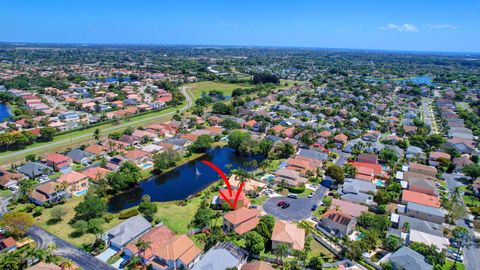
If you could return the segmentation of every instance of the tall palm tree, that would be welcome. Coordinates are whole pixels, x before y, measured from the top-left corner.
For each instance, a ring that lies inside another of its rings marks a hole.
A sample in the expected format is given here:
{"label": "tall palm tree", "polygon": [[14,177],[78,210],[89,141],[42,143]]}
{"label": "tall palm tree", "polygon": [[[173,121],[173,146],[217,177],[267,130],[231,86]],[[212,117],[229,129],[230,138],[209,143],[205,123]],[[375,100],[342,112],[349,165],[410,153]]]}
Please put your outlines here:
{"label": "tall palm tree", "polygon": [[148,241],[145,241],[141,239],[137,241],[135,245],[139,250],[141,254],[142,252],[142,258],[143,256],[142,264],[144,265],[144,269],[146,267],[145,262],[145,253],[147,249],[151,247],[152,242]]}
{"label": "tall palm tree", "polygon": [[276,246],[274,250],[274,253],[278,260],[279,257],[281,261],[283,264],[283,258],[285,258],[290,253],[290,249],[288,245],[284,243],[281,243]]}
{"label": "tall palm tree", "polygon": [[95,129],[93,133],[93,137],[97,142],[98,145],[100,138],[100,129],[96,128],[98,129]]}

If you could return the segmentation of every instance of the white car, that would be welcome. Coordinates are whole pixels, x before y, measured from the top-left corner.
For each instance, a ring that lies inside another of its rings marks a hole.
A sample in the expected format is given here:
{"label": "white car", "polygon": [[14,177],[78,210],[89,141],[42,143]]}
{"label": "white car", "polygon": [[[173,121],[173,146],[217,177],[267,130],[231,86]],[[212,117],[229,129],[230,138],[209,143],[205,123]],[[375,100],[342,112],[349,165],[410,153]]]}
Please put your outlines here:
{"label": "white car", "polygon": [[312,198],[314,196],[314,192],[313,192],[309,194],[308,197],[308,198]]}

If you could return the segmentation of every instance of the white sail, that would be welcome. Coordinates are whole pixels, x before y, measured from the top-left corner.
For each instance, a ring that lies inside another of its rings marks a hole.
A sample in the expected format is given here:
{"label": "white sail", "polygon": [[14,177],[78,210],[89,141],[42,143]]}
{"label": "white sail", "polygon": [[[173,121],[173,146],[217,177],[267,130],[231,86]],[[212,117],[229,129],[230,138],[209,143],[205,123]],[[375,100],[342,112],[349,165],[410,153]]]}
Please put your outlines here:
{"label": "white sail", "polygon": [[201,175],[201,174],[198,169],[197,167],[196,170],[196,174],[197,176]]}

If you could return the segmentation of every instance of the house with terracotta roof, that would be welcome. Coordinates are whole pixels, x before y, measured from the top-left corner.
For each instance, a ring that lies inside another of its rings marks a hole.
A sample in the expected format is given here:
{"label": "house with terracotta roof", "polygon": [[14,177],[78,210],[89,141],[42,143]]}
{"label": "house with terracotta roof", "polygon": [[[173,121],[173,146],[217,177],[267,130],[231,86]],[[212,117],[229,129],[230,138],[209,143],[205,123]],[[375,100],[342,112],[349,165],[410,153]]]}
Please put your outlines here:
{"label": "house with terracotta roof", "polygon": [[409,171],[411,172],[423,174],[428,175],[434,177],[436,177],[437,173],[437,169],[434,167],[417,163],[410,163],[409,166]]}
{"label": "house with terracotta roof", "polygon": [[219,199],[218,204],[222,205],[228,201],[233,205],[235,201],[236,195],[237,197],[237,192],[241,192],[238,196],[238,200],[237,202],[236,209],[239,209],[243,207],[247,207],[251,204],[249,200],[243,191],[233,190],[232,189],[231,195],[228,189],[222,189],[218,192],[222,194],[217,198]]}
{"label": "house with terracotta roof", "polygon": [[388,179],[388,175],[384,172],[383,171],[382,166],[378,164],[367,163],[363,162],[351,162],[350,164],[356,168],[357,169],[357,173],[355,176],[356,179],[359,179],[365,181],[371,181],[375,179]]}
{"label": "house with terracotta roof", "polygon": [[339,211],[347,215],[354,217],[358,217],[363,213],[369,212],[368,211],[368,207],[363,205],[351,202],[333,198],[329,210],[332,210]]}
{"label": "house with terracotta roof", "polygon": [[428,163],[429,161],[429,165],[436,167],[438,167],[440,163],[440,159],[444,159],[449,160],[451,159],[451,156],[449,154],[442,152],[438,152],[438,151],[436,152],[431,152],[429,158]]}
{"label": "house with terracotta roof", "polygon": [[16,186],[21,180],[25,178],[26,177],[22,174],[18,173],[13,173],[3,169],[0,169],[0,187],[4,189],[6,189],[10,187]]}
{"label": "house with terracotta roof", "polygon": [[274,172],[275,176],[274,181],[277,184],[281,184],[283,183],[288,186],[296,187],[304,185],[308,182],[307,178],[301,176],[300,172],[293,170],[285,168],[281,168]]}
{"label": "house with terracotta roof", "polygon": [[256,209],[250,209],[243,207],[238,209],[231,211],[227,213],[223,216],[223,228],[228,232],[235,231],[237,234],[242,235],[254,229],[258,224],[260,220],[261,212]]}
{"label": "house with terracotta roof", "polygon": [[81,173],[75,171],[71,171],[71,172],[61,175],[57,180],[58,183],[65,183],[67,186],[67,190],[66,188],[67,193],[72,194],[77,196],[82,195],[83,195],[88,191],[89,185],[88,177]]}
{"label": "house with terracotta roof", "polygon": [[407,182],[408,184],[408,190],[409,190],[422,193],[433,196],[438,196],[438,191],[436,185],[435,177],[434,177],[427,175],[408,171],[403,173],[403,180]]}
{"label": "house with terracotta roof", "polygon": [[126,159],[124,160],[130,161],[138,165],[142,164],[148,161],[149,160],[149,156],[148,152],[143,151],[138,149],[136,149],[128,151],[122,156]]}
{"label": "house with terracotta roof", "polygon": [[276,125],[272,127],[268,130],[270,131],[275,133],[276,134],[280,134],[284,129],[285,131],[285,127],[281,125]]}
{"label": "house with terracotta roof", "polygon": [[355,228],[356,222],[356,218],[349,215],[340,211],[334,210],[329,210],[324,214],[320,220],[319,224],[323,227],[334,233],[334,234],[347,235],[351,234]]}
{"label": "house with terracotta roof", "polygon": [[8,237],[0,240],[0,253],[5,252],[9,252],[15,250],[17,247],[17,243],[14,238],[10,237]]}
{"label": "house with terracotta roof", "polygon": [[[243,192],[247,194],[253,194],[251,195],[257,194],[262,190],[265,188],[266,184],[262,182],[257,181],[253,179],[248,179],[248,180],[244,182]],[[240,182],[237,175],[233,174],[229,177],[229,182],[232,188],[237,189],[238,189],[241,183]]]}
{"label": "house with terracotta roof", "polygon": [[402,203],[406,203],[411,202],[436,208],[440,208],[441,204],[440,200],[438,197],[425,194],[418,192],[407,190],[403,190],[401,199]]}
{"label": "house with terracotta roof", "polygon": [[256,262],[251,262],[244,265],[243,265],[241,269],[244,270],[274,270],[274,268],[269,264],[263,261],[254,261]]}
{"label": "house with terracotta roof", "polygon": [[277,220],[275,224],[273,229],[271,238],[272,244],[272,250],[274,250],[278,245],[282,244],[286,244],[290,249],[297,250],[303,250],[305,243],[305,230],[301,228],[298,228],[296,224],[281,220]]}
{"label": "house with terracotta roof", "polygon": [[309,172],[314,174],[315,175],[317,171],[317,168],[322,166],[322,161],[317,159],[316,159],[298,155],[293,158],[291,158],[287,159],[286,163],[287,163],[286,169],[292,170],[296,171],[300,173],[300,175],[304,176]]}
{"label": "house with terracotta roof", "polygon": [[357,162],[363,163],[378,164],[378,156],[374,154],[364,153],[362,153],[357,156]]}
{"label": "house with terracotta roof", "polygon": [[90,144],[89,146],[85,147],[84,151],[89,153],[95,156],[102,156],[106,154],[107,152],[107,147],[97,144]]}
{"label": "house with terracotta roof", "polygon": [[50,153],[45,156],[45,163],[56,170],[60,170],[63,168],[68,167],[71,165],[72,161],[70,158],[64,155],[56,153]]}
{"label": "house with terracotta roof", "polygon": [[126,255],[131,258],[136,255],[139,255],[143,262],[148,265],[151,265],[152,269],[176,269],[191,268],[195,262],[200,258],[201,251],[193,242],[192,240],[185,235],[175,235],[167,226],[160,225],[151,229],[140,237],[138,239],[151,243],[149,248],[148,248],[143,252],[138,249],[134,242],[131,242],[126,245],[124,250]]}
{"label": "house with terracotta roof", "polygon": [[348,141],[348,137],[344,134],[343,133],[336,135],[333,139],[336,144],[337,148],[339,148],[346,144]]}
{"label": "house with terracotta roof", "polygon": [[111,172],[110,170],[100,167],[92,167],[80,172],[84,175],[89,179],[95,181],[99,179],[102,179],[107,174]]}

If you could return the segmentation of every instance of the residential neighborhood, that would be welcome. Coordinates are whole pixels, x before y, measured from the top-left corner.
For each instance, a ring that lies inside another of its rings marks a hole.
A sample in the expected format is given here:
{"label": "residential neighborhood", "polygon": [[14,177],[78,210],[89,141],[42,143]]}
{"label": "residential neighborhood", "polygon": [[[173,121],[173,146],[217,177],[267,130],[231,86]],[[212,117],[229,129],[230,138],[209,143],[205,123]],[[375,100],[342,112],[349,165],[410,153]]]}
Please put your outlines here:
{"label": "residential neighborhood", "polygon": [[304,49],[196,48],[178,46],[154,47],[61,47],[57,49],[35,45],[0,45],[0,98],[8,113],[0,125],[0,269],[192,269],[196,270],[335,269],[480,269],[480,172],[478,138],[480,134],[478,66],[464,67],[461,56],[371,53]]}

